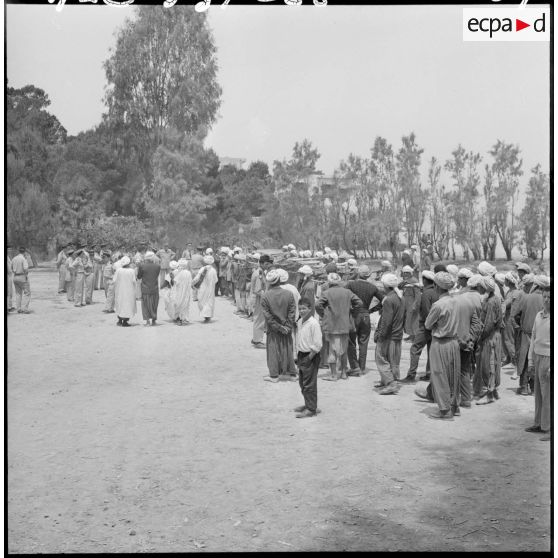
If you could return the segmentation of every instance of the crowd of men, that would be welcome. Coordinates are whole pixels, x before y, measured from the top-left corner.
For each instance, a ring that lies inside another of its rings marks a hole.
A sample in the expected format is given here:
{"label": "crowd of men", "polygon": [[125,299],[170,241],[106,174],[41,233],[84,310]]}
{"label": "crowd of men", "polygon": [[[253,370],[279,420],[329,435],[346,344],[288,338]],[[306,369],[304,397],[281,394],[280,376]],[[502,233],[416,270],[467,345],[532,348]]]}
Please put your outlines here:
{"label": "crowd of men", "polygon": [[[366,374],[368,349],[372,327],[370,315],[377,311],[380,318],[374,331],[375,363],[381,377],[376,386],[380,395],[396,395],[402,385],[416,383],[420,356],[426,349],[426,373],[421,379],[429,382],[427,387],[414,390],[418,396],[436,403],[438,408],[431,418],[451,421],[465,408],[497,402],[502,366],[515,366],[519,395],[535,395],[535,422],[527,431],[544,433],[543,440],[550,440],[550,277],[532,273],[527,263],[517,262],[515,271],[503,274],[485,260],[474,269],[433,263],[426,249],[419,258],[417,245],[402,252],[400,277],[391,261],[384,260],[374,278],[369,267],[350,257],[342,263],[335,250],[297,250],[293,244],[284,246],[276,264],[270,255],[222,246],[214,256],[213,248],[187,246],[180,257],[166,245],[156,250],[144,243],[133,250],[120,248],[112,252],[104,246],[68,245],[59,252],[56,263],[59,275],[58,291],[78,308],[92,303],[94,290],[105,289],[104,313],[116,313],[118,326],[128,327],[140,301],[145,325],[157,325],[159,297],[163,297],[165,310],[172,321],[181,326],[190,324],[190,304],[195,301],[205,324],[214,316],[215,296],[229,297],[236,308],[235,313],[252,321],[252,347],[266,350],[268,373],[264,380],[273,383],[283,380],[299,381],[305,404],[295,409],[298,419],[317,415],[317,383],[319,367],[329,369],[323,380],[333,381]],[[8,262],[8,311],[12,310],[12,282],[15,289],[17,312],[28,313],[30,293],[25,248],[19,247],[19,254]],[[400,370],[402,341],[410,342],[410,366],[403,379]]]}

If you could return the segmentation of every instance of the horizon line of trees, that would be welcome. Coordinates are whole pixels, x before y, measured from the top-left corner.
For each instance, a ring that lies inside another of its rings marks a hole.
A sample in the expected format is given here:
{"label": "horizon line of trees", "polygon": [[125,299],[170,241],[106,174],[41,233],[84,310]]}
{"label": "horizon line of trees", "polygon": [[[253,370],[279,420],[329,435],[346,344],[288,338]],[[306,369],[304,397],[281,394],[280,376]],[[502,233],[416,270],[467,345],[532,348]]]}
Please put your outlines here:
{"label": "horizon line of trees", "polygon": [[[203,240],[217,244],[241,243],[269,247],[292,242],[312,248],[330,246],[373,256],[383,249],[398,254],[402,234],[408,244],[419,243],[425,233],[430,234],[435,249],[455,258],[455,246],[461,248],[466,259],[494,259],[498,242],[510,260],[514,246],[531,259],[541,258],[548,245],[550,217],[550,176],[538,165],[530,171],[524,207],[518,208],[518,197],[523,170],[519,147],[497,139],[486,162],[481,155],[458,145],[448,161],[429,159],[427,185],[421,182],[422,151],[413,132],[403,137],[398,149],[376,136],[367,158],[350,154],[336,168],[331,187],[312,189],[312,175],[318,172],[319,152],[308,139],[296,143],[289,160],[275,161],[271,171],[265,162],[253,161],[246,170],[227,165],[221,167],[217,154],[204,146],[204,139],[216,120],[222,92],[217,80],[216,48],[205,15],[196,13],[193,6],[177,6],[173,12],[154,6],[137,6],[120,31],[104,65],[107,82],[105,98],[106,111],[97,127],[72,137],[50,111],[48,94],[32,84],[18,89],[7,86],[7,229],[9,242],[25,244],[43,252],[73,240],[89,242],[117,239],[123,244],[136,244],[141,241],[181,244]],[[444,184],[441,178],[442,169],[447,171],[452,183]]]}

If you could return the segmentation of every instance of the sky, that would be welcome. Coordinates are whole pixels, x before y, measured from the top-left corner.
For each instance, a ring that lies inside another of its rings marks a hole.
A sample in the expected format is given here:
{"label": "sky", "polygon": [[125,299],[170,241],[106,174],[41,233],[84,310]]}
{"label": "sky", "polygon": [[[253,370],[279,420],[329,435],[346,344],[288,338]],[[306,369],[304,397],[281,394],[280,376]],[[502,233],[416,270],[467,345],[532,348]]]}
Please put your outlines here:
{"label": "sky", "polygon": [[[268,162],[290,158],[294,143],[308,137],[322,154],[317,166],[328,175],[351,153],[367,156],[376,136],[383,136],[398,150],[402,136],[414,131],[417,143],[424,149],[422,175],[426,175],[427,161],[433,156],[444,162],[459,143],[489,160],[488,151],[497,139],[521,145],[526,184],[531,167],[540,162],[547,171],[549,166],[550,86],[549,43],[507,42],[482,43],[462,41],[462,8],[458,6],[314,6],[290,7],[283,4],[235,7],[233,0],[224,10],[214,4],[207,13],[217,48],[220,82],[223,92],[219,118],[205,142],[220,155]],[[105,79],[102,64],[115,42],[114,33],[133,12],[131,8],[96,5],[65,6],[60,13],[45,0],[45,5],[7,5],[7,75],[10,86],[19,87],[31,83],[45,90],[52,101],[50,109],[72,135],[100,123]]]}

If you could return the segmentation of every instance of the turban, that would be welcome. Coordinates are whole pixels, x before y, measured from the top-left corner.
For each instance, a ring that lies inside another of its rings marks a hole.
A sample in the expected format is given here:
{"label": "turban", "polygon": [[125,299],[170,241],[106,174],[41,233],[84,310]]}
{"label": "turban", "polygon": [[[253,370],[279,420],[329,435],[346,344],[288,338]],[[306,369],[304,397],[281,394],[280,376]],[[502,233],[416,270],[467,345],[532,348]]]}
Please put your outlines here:
{"label": "turban", "polygon": [[381,279],[384,286],[388,288],[395,288],[399,284],[399,280],[396,275],[389,273],[387,273],[383,275]]}
{"label": "turban", "polygon": [[523,276],[523,283],[526,284],[532,284],[534,281],[534,274],[529,273]]}
{"label": "turban", "polygon": [[329,247],[325,247],[324,250],[325,253],[327,254],[332,251],[331,250]]}
{"label": "turban", "polygon": [[434,282],[435,275],[432,271],[426,270],[422,272],[422,277],[423,279],[427,279],[433,282]]}
{"label": "turban", "polygon": [[131,261],[129,257],[128,256],[124,256],[120,261],[122,266],[126,266],[130,264]]}
{"label": "turban", "polygon": [[535,275],[534,277],[534,281],[535,285],[541,288],[546,288],[550,287],[550,277],[545,275]]}
{"label": "turban", "polygon": [[277,271],[278,271],[280,283],[285,283],[287,282],[289,278],[289,274],[286,270],[282,269],[278,269]]}
{"label": "turban", "polygon": [[220,251],[226,253],[228,253],[229,249],[229,247],[224,246],[222,247],[221,247]]}
{"label": "turban", "polygon": [[285,251],[289,250],[288,246],[286,245],[285,244],[282,248],[283,251]]}
{"label": "turban", "polygon": [[391,262],[387,260],[383,260],[382,262],[381,260],[381,266],[384,267],[391,268]]}
{"label": "turban", "polygon": [[233,248],[233,252],[240,252],[243,250],[239,247],[237,246]]}
{"label": "turban", "polygon": [[[176,267],[183,269],[186,269],[189,263],[189,261],[185,258],[180,258],[177,263]],[[205,261],[205,258],[204,259]]]}
{"label": "turban", "polygon": [[484,287],[483,277],[479,274],[474,274],[468,279],[467,284],[468,287],[473,288],[480,286]]}
{"label": "turban", "polygon": [[178,268],[179,264],[178,262],[173,260],[174,261],[170,261],[169,265],[170,269],[174,270]]}
{"label": "turban", "polygon": [[347,260],[347,264],[350,266],[355,266],[357,265],[357,261],[353,258],[351,258]]}
{"label": "turban", "polygon": [[273,269],[269,271],[268,271],[266,275],[266,279],[270,285],[274,285],[278,283],[280,280],[279,270]]}
{"label": "turban", "polygon": [[238,260],[240,259],[240,255],[239,253],[235,253],[233,257],[234,260]]}
{"label": "turban", "polygon": [[413,273],[413,269],[409,266],[407,265],[403,267],[401,271],[403,273]]}
{"label": "turban", "polygon": [[460,268],[457,275],[458,279],[460,277],[467,278],[467,279],[471,278],[474,274],[470,269],[466,268]]}
{"label": "turban", "polygon": [[505,274],[501,273],[496,273],[494,276],[495,281],[501,285],[504,285],[505,281]]}
{"label": "turban", "polygon": [[312,256],[312,252],[309,250],[305,250],[304,253],[304,257],[307,258],[311,258]]}
{"label": "turban", "polygon": [[418,250],[419,247],[415,244],[416,245],[413,245],[412,244],[411,249],[416,250]]}
{"label": "turban", "polygon": [[322,251],[318,251],[315,253],[315,257],[318,258],[323,258],[324,255]]}
{"label": "turban", "polygon": [[338,254],[334,252],[331,252],[330,255],[332,260],[337,261],[338,259]]}
{"label": "turban", "polygon": [[256,252],[256,253],[253,254],[252,257],[259,260],[259,259],[261,256],[260,254]]}
{"label": "turban", "polygon": [[212,248],[208,248],[205,250],[205,254],[208,255],[209,255],[213,254],[213,250]]}
{"label": "turban", "polygon": [[288,246],[287,246],[289,250],[295,250],[296,248],[294,244],[288,244]]}
{"label": "turban", "polygon": [[203,263],[206,265],[210,265],[214,263],[214,259],[212,256],[208,255],[205,255],[203,259]]}
{"label": "turban", "polygon": [[334,285],[340,284],[342,281],[341,277],[336,273],[329,273],[327,276],[327,280],[329,284]]}
{"label": "turban", "polygon": [[368,266],[366,265],[362,265],[358,267],[358,273],[359,277],[366,278],[370,276],[371,272]]}
{"label": "turban", "polygon": [[300,268],[299,268],[298,272],[303,274],[306,275],[313,275],[313,271],[311,267],[309,265],[305,265]]}
{"label": "turban", "polygon": [[442,289],[449,291],[454,285],[454,281],[452,276],[449,272],[445,272],[441,271],[436,273],[434,279],[435,284]]}
{"label": "turban", "polygon": [[453,276],[457,276],[459,270],[457,266],[453,264],[450,264],[446,266],[446,271],[452,275]]}
{"label": "turban", "polygon": [[529,265],[525,263],[521,262],[519,262],[515,264],[518,270],[524,271],[527,273],[531,273],[531,269]]}
{"label": "turban", "polygon": [[490,292],[494,292],[496,287],[496,284],[494,280],[491,276],[484,276],[483,279],[483,283],[486,291]]}
{"label": "turban", "polygon": [[301,249],[298,253],[298,254],[300,258],[304,258],[305,256],[305,252],[302,250]]}
{"label": "turban", "polygon": [[519,278],[518,277],[515,273],[511,272],[509,272],[505,275],[505,279],[516,286],[517,287],[519,282]]}
{"label": "turban", "polygon": [[231,249],[229,249],[228,252],[228,256],[232,256],[234,255],[234,251]]}
{"label": "turban", "polygon": [[298,251],[297,253],[296,249],[292,249],[291,251],[290,249],[290,254],[294,256],[298,256]]}
{"label": "turban", "polygon": [[150,259],[151,258],[155,255],[153,251],[147,251],[145,254],[144,258],[146,259]]}
{"label": "turban", "polygon": [[478,264],[478,271],[481,275],[486,276],[493,276],[496,272],[497,271],[495,267],[489,263],[485,261],[483,261]]}

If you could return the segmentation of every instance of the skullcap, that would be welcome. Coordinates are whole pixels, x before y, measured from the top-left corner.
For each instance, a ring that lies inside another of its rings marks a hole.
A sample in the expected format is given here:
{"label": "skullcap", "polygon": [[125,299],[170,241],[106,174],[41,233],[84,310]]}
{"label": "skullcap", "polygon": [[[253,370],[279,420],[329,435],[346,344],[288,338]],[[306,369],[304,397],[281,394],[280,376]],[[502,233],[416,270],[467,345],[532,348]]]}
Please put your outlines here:
{"label": "skullcap", "polygon": [[434,281],[439,288],[446,290],[450,290],[454,285],[454,281],[452,275],[448,272],[439,271],[435,274]]}
{"label": "skullcap", "polygon": [[433,282],[434,282],[435,275],[434,272],[427,270],[426,270],[422,272],[422,277],[423,279],[427,279]]}
{"label": "skullcap", "polygon": [[446,266],[446,271],[452,275],[455,276],[457,276],[459,269],[456,265],[452,264],[450,264]]}
{"label": "skullcap", "polygon": [[516,286],[516,288],[519,283],[519,279],[518,276],[514,273],[513,272],[509,272],[505,275],[505,279]]}
{"label": "skullcap", "polygon": [[494,292],[496,287],[496,284],[494,278],[489,275],[483,277],[483,283],[486,291],[490,292]]}
{"label": "skullcap", "polygon": [[329,273],[327,276],[328,283],[333,284],[337,284],[341,283],[342,280],[340,276],[336,273]]}
{"label": "skullcap", "polygon": [[473,288],[480,286],[484,287],[483,277],[479,274],[474,274],[468,279],[467,284],[468,287]]}
{"label": "skullcap", "polygon": [[519,262],[515,264],[518,270],[524,271],[527,273],[531,273],[531,269],[529,265],[525,263],[521,262]]}
{"label": "skullcap", "polygon": [[474,274],[469,268],[460,268],[457,274],[458,279],[460,277],[467,278],[467,279],[471,278]]}
{"label": "skullcap", "polygon": [[304,265],[300,268],[299,268],[298,272],[303,274],[306,275],[313,275],[313,271],[311,267],[308,265]]}
{"label": "skullcap", "polygon": [[389,273],[387,273],[382,276],[381,280],[385,287],[391,288],[395,288],[399,284],[399,280],[397,276],[393,274]]}
{"label": "skullcap", "polygon": [[268,271],[266,275],[266,280],[272,285],[277,284],[280,280],[279,270],[273,269],[269,271]]}
{"label": "skullcap", "polygon": [[370,276],[371,272],[368,266],[366,265],[360,265],[358,268],[358,273],[359,277],[366,278]]}
{"label": "skullcap", "polygon": [[526,284],[532,284],[534,281],[534,274],[530,273],[527,274],[523,276],[523,283]]}
{"label": "skullcap", "polygon": [[534,284],[541,288],[546,288],[550,287],[550,277],[545,275],[535,275],[534,278]]}
{"label": "skullcap", "polygon": [[285,283],[288,281],[289,277],[289,273],[285,270],[281,268],[277,270],[278,272],[280,283]]}
{"label": "skullcap", "polygon": [[169,268],[174,270],[178,268],[179,264],[177,261],[173,260],[169,263]]}
{"label": "skullcap", "polygon": [[483,261],[478,264],[478,271],[481,275],[486,276],[492,276],[496,273],[496,269],[493,265],[488,262],[484,261]]}
{"label": "skullcap", "polygon": [[499,272],[494,275],[494,277],[495,281],[501,285],[504,285],[505,281],[505,274]]}
{"label": "skullcap", "polygon": [[413,273],[413,269],[409,266],[407,265],[403,267],[401,271],[403,273]]}
{"label": "skullcap", "polygon": [[214,263],[214,259],[212,256],[208,255],[205,255],[203,259],[204,264],[209,265],[213,264]]}

